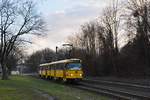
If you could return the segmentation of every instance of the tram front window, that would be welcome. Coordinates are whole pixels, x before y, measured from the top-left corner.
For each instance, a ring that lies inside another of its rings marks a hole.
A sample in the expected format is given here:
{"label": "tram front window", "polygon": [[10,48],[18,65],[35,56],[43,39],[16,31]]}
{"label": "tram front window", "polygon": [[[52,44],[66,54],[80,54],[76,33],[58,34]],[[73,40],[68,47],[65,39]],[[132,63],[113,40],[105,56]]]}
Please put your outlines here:
{"label": "tram front window", "polygon": [[79,63],[69,63],[68,65],[67,63],[67,68],[70,70],[80,70],[81,68],[81,64]]}

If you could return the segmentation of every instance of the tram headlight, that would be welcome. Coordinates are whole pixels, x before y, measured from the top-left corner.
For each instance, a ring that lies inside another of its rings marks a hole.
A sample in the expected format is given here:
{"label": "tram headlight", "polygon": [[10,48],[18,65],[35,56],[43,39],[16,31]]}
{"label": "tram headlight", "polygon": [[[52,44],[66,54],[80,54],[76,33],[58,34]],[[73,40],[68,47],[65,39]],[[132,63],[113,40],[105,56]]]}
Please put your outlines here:
{"label": "tram headlight", "polygon": [[70,74],[70,76],[73,76],[73,74]]}
{"label": "tram headlight", "polygon": [[82,76],[82,74],[78,74],[81,76]]}

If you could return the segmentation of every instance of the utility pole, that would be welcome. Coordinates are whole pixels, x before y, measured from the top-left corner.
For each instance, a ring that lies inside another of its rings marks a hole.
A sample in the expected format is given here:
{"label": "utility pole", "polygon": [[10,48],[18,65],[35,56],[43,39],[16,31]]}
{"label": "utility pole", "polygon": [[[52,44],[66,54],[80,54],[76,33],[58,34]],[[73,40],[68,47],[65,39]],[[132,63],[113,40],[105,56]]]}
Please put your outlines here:
{"label": "utility pole", "polygon": [[58,47],[56,45],[56,60],[58,60]]}

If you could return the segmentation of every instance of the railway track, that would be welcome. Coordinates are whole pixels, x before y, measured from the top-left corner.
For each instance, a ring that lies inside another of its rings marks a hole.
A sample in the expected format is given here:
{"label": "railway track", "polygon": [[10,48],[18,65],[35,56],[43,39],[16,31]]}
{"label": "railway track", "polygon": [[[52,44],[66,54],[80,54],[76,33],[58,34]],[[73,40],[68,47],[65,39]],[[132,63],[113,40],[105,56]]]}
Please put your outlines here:
{"label": "railway track", "polygon": [[112,97],[118,100],[150,100],[150,86],[141,85],[128,83],[118,82],[109,81],[99,80],[83,80],[83,81],[78,84],[80,85],[75,85],[74,87],[90,91],[95,92],[101,94],[107,95]]}
{"label": "railway track", "polygon": [[[93,92],[95,92],[102,95],[106,95],[113,98],[113,100],[150,100],[150,86],[146,85],[135,84],[131,83],[123,82],[118,82],[102,80],[88,80],[86,79],[82,81],[77,84],[66,84],[64,85],[70,86],[72,87],[81,89],[86,90]],[[50,80],[45,80],[48,81]],[[37,78],[39,78],[38,76]]]}

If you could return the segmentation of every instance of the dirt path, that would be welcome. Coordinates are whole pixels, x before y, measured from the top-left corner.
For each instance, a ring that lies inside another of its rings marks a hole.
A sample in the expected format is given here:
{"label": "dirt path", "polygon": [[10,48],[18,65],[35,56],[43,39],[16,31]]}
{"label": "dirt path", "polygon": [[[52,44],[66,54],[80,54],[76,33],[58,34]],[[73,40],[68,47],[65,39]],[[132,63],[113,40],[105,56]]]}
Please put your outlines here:
{"label": "dirt path", "polygon": [[59,100],[54,97],[49,95],[48,93],[41,90],[36,90],[34,91],[48,100]]}

